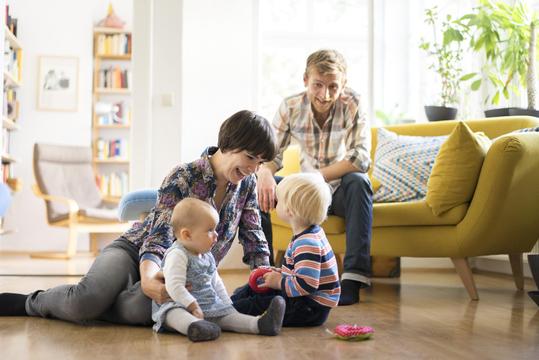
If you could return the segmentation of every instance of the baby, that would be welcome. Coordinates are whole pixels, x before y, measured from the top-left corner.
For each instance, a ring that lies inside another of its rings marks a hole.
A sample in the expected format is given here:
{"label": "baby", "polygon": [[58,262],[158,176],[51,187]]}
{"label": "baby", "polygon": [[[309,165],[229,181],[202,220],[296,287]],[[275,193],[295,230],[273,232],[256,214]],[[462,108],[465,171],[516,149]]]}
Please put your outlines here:
{"label": "baby", "polygon": [[[285,310],[285,303],[283,297],[276,297],[261,316],[253,316],[241,314],[235,310],[217,270],[215,260],[210,251],[218,236],[216,229],[219,218],[217,211],[209,204],[194,198],[185,198],[176,205],[173,211],[171,221],[176,242],[166,251],[162,266],[167,291],[172,300],[160,305],[153,303],[152,317],[155,322],[154,330],[158,332],[166,330],[176,331],[188,337],[192,342],[213,340],[219,337],[221,330],[272,336],[280,334]],[[189,290],[185,285],[189,283]]]}

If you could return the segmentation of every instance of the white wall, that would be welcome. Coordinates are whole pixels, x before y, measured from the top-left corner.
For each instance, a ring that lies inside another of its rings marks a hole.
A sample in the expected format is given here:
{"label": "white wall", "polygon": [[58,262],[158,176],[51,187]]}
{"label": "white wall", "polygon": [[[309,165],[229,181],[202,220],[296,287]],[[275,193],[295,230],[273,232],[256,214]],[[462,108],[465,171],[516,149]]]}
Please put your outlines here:
{"label": "white wall", "polygon": [[[216,145],[219,126],[229,116],[242,109],[253,109],[255,89],[254,75],[255,33],[253,2],[249,0],[233,0],[225,2],[214,0],[151,0],[135,3],[134,36],[144,36],[144,44],[135,45],[134,73],[135,99],[133,137],[140,140],[140,147],[133,152],[139,155],[131,165],[133,189],[158,187],[166,174],[177,164],[195,159],[208,145]],[[223,267],[234,267],[241,263],[241,249],[236,244],[223,262]],[[163,100],[168,97],[174,100],[170,106],[164,105]],[[151,107],[143,105],[147,99],[151,99]],[[143,82],[144,89],[136,87]],[[139,19],[138,14],[147,16]],[[153,75],[147,78],[148,72]]]}
{"label": "white wall", "polygon": [[[12,205],[6,217],[5,227],[18,229],[17,233],[0,237],[0,250],[65,250],[67,239],[67,231],[62,229],[53,229],[46,224],[44,204],[31,193],[31,186],[34,182],[32,170],[32,147],[35,142],[44,142],[61,144],[90,145],[91,137],[92,71],[92,29],[95,22],[105,16],[109,0],[78,1],[62,0],[53,0],[45,1],[18,0],[9,2],[12,15],[18,18],[18,37],[23,47],[23,62],[22,85],[18,93],[21,108],[19,121],[21,129],[12,135],[12,153],[21,161],[15,165],[15,173],[23,182],[23,190],[15,195]],[[79,103],[77,112],[53,112],[36,110],[38,59],[40,55],[74,56],[79,58]],[[112,3],[117,14],[129,24],[132,24],[132,0],[113,0]],[[87,243],[81,243],[81,248],[87,247]]]}

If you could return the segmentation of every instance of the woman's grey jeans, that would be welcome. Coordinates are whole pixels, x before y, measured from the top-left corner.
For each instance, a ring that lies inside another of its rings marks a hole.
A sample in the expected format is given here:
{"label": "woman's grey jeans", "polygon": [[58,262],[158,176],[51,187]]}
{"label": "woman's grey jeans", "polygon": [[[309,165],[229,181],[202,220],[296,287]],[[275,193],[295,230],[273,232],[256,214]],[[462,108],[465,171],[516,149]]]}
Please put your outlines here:
{"label": "woman's grey jeans", "polygon": [[31,316],[60,319],[81,324],[87,324],[97,320],[105,321],[119,324],[138,325],[151,325],[151,299],[143,294],[140,284],[139,261],[138,248],[124,238],[120,238],[104,248],[101,254],[96,259],[86,275],[75,285],[61,285],[45,291],[39,290],[31,293],[26,302],[26,311]]}

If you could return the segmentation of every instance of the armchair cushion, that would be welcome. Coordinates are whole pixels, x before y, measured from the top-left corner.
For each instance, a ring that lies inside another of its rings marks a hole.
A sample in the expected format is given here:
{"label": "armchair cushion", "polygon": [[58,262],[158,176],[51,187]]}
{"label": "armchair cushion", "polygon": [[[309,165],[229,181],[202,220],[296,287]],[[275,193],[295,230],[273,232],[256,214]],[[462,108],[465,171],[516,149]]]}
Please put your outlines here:
{"label": "armchair cushion", "polygon": [[437,154],[442,144],[448,136],[411,136],[399,135],[383,128],[379,128],[376,151],[374,158],[374,168],[372,176],[382,184],[373,197],[374,202],[400,202],[423,199],[427,191],[427,182]]}
{"label": "armchair cushion", "polygon": [[450,209],[461,204],[468,203],[472,198],[483,162],[491,142],[484,134],[478,133],[474,134],[464,122],[458,122],[446,142],[443,143],[437,156],[430,176],[428,182],[426,201],[433,213],[437,216]]}
{"label": "armchair cushion", "polygon": [[[103,202],[95,181],[93,170],[91,163],[91,149],[88,147],[64,145],[35,144],[33,161],[35,177],[39,187],[44,194],[50,194],[75,200],[80,209],[99,208],[107,208]],[[47,215],[50,222],[57,221],[61,218],[66,216],[69,210],[66,204],[58,202],[47,201]]]}

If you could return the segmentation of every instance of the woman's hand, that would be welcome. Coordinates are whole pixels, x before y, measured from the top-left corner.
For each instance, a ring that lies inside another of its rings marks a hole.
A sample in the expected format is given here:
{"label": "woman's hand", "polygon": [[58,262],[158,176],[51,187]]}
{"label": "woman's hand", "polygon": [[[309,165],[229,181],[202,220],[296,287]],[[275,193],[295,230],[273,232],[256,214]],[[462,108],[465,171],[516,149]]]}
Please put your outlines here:
{"label": "woman's hand", "polygon": [[257,186],[258,200],[260,208],[263,212],[268,212],[275,207],[275,196],[276,182],[270,169],[262,165],[257,173]]}
{"label": "woman's hand", "polygon": [[281,288],[282,273],[275,271],[270,271],[272,272],[265,273],[263,276],[264,282],[258,286],[263,287],[268,287],[273,289],[280,290]]}
{"label": "woman's hand", "polygon": [[156,302],[156,303],[161,304],[167,301],[172,300],[166,290],[164,276],[162,272],[157,264],[150,260],[145,260],[140,264],[141,282],[141,287],[144,294]]}

